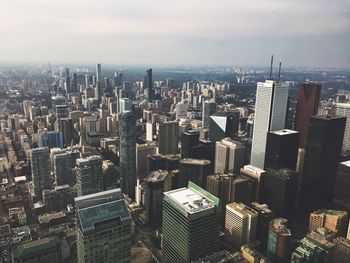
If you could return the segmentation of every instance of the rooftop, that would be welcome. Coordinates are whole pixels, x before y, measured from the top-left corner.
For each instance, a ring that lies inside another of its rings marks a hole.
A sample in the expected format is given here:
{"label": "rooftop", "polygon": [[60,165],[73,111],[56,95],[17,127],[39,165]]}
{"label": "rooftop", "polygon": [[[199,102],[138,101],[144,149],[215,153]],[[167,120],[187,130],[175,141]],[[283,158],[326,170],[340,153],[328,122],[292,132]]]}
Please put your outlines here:
{"label": "rooftop", "polygon": [[291,232],[289,228],[288,230],[287,223],[287,219],[281,218],[276,218],[270,221],[270,232],[271,230],[274,232],[284,236],[291,236]]}
{"label": "rooftop", "polygon": [[280,130],[272,131],[270,133],[278,135],[283,135],[296,134],[300,132],[288,129],[284,129]]}
{"label": "rooftop", "polygon": [[169,174],[169,172],[165,170],[156,170],[154,171],[153,171],[147,176],[146,181],[149,182],[156,182],[165,180],[165,179]]}
{"label": "rooftop", "polygon": [[122,221],[129,220],[131,219],[130,215],[128,211],[124,200],[118,200],[110,202],[101,204],[85,208],[78,210],[78,214],[79,226],[84,234],[95,230],[95,224],[114,219]]}
{"label": "rooftop", "polygon": [[180,163],[186,164],[190,164],[205,165],[211,164],[211,161],[207,160],[197,159],[187,158],[185,158],[180,160]]}
{"label": "rooftop", "polygon": [[59,238],[55,236],[51,236],[53,237],[46,237],[38,240],[27,242],[23,244],[17,246],[14,252],[16,258],[20,258],[27,257],[34,255],[40,252],[44,252],[50,249],[54,248],[58,246],[60,242]]}
{"label": "rooftop", "polygon": [[234,202],[227,205],[226,204],[226,209],[233,211],[233,210],[237,213],[238,213],[243,216],[248,215],[257,215],[257,211],[256,211],[251,208],[247,206],[242,203],[236,203]]}

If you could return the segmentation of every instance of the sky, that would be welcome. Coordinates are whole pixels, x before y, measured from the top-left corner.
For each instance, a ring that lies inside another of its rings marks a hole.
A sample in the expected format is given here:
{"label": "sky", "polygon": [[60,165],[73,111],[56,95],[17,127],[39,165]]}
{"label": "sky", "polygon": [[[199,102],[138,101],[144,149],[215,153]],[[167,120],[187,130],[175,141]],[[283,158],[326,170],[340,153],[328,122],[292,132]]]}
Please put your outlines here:
{"label": "sky", "polygon": [[233,65],[269,65],[271,54],[282,61],[284,65],[292,67],[307,67],[350,68],[350,0],[130,0],[0,0],[0,63],[74,63],[131,64],[154,64]]}

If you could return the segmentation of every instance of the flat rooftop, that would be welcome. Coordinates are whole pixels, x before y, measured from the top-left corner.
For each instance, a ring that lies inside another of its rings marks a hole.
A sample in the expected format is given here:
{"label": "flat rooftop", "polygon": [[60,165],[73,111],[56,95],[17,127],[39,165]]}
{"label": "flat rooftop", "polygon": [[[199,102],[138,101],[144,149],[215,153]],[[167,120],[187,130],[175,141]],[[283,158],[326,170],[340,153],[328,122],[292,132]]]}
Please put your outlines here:
{"label": "flat rooftop", "polygon": [[205,165],[211,164],[211,161],[207,160],[198,159],[186,158],[185,158],[180,160],[180,163],[187,164]]}
{"label": "flat rooftop", "polygon": [[227,209],[233,211],[242,215],[242,216],[249,215],[256,215],[257,217],[258,212],[251,208],[247,206],[242,203],[236,203],[234,202],[227,205],[226,206]]}
{"label": "flat rooftop", "polygon": [[148,182],[154,182],[163,181],[169,174],[170,173],[166,170],[157,170],[153,171],[149,174],[145,180]]}
{"label": "flat rooftop", "polygon": [[273,134],[280,135],[282,136],[285,135],[296,134],[300,132],[288,129],[283,129],[281,130],[272,131],[269,133]]}
{"label": "flat rooftop", "polygon": [[205,210],[211,209],[215,207],[215,203],[211,200],[205,196],[195,190],[191,188],[182,188],[174,190],[167,192],[163,193],[174,201],[186,212],[190,214],[194,214]]}

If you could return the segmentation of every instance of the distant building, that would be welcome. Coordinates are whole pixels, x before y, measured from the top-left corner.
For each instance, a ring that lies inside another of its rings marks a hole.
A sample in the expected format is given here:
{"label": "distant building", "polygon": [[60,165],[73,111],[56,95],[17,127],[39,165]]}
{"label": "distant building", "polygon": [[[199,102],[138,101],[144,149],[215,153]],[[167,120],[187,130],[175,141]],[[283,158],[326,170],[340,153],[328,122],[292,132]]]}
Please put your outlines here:
{"label": "distant building", "polygon": [[342,103],[336,102],[338,103],[334,103],[332,106],[331,112],[332,116],[345,117],[346,117],[346,122],[345,126],[344,135],[342,146],[342,152],[347,154],[350,153],[350,103]]}
{"label": "distant building", "polygon": [[337,209],[350,209],[350,190],[349,192],[350,186],[350,161],[346,161],[344,162],[340,162],[338,165],[337,174],[335,182],[334,194],[333,199],[333,203]]}
{"label": "distant building", "polygon": [[152,101],[154,97],[153,82],[152,70],[151,68],[146,71],[146,75],[144,81],[144,93],[146,98],[150,101]]}
{"label": "distant building", "polygon": [[131,224],[132,220],[124,200],[121,197],[121,192],[119,188],[111,190],[89,195],[76,198],[75,201],[77,212],[78,229],[77,232],[77,245],[78,263],[93,262],[102,262],[111,263],[118,262],[123,263],[130,262],[131,258]]}
{"label": "distant building", "polygon": [[277,218],[270,221],[269,232],[268,238],[267,251],[268,258],[273,262],[280,263],[288,262],[289,260],[290,250],[291,232],[287,225],[287,220],[283,218]]}
{"label": "distant building", "polygon": [[147,176],[148,172],[148,157],[151,155],[156,153],[156,144],[154,143],[137,144],[139,143],[136,144],[136,150],[137,178],[142,179],[143,179]]}
{"label": "distant building", "polygon": [[46,263],[58,263],[62,262],[61,241],[57,236],[53,236],[49,237],[45,237],[41,239],[33,241],[26,242],[17,246],[14,250],[14,261],[20,263],[35,263],[39,262]]}
{"label": "distant building", "polygon": [[243,245],[250,243],[248,242],[252,242],[256,239],[256,235],[258,220],[258,213],[254,210],[247,206],[242,203],[234,203],[236,202],[226,205],[225,230],[225,234],[228,241],[233,244],[234,247],[238,249]]}
{"label": "distant building", "polygon": [[214,173],[223,173],[232,172],[238,174],[240,170],[245,164],[245,147],[242,143],[233,140],[229,138],[226,138],[216,142],[215,161],[215,166]]}
{"label": "distant building", "polygon": [[163,233],[162,254],[162,263],[185,262],[190,262],[211,254],[219,249],[219,237],[220,227],[221,209],[220,200],[193,183],[189,183],[188,188],[181,188],[164,193],[163,204],[163,224],[162,229]]}
{"label": "distant building", "polygon": [[86,158],[80,158],[76,160],[76,169],[77,191],[77,195],[80,196],[88,195],[90,194],[99,192],[103,190],[102,181],[103,180],[102,175],[102,157],[94,155],[96,156],[90,156]]}
{"label": "distant building", "polygon": [[75,183],[74,182],[72,170],[72,157],[73,159],[72,153],[68,152],[64,152],[66,153],[55,154],[53,157],[54,167],[55,177],[55,181],[57,186],[62,185]]}
{"label": "distant building", "polygon": [[50,177],[50,168],[49,148],[45,147],[41,148],[36,148],[32,150],[31,157],[31,167],[33,184],[33,188],[36,200],[42,200],[42,191],[45,189],[51,189],[52,187],[52,183]]}
{"label": "distant building", "polygon": [[287,110],[288,90],[289,86],[287,83],[282,83],[270,80],[266,80],[265,82],[258,82],[257,85],[256,99],[254,121],[253,138],[252,143],[251,160],[251,164],[259,168],[264,169],[267,138],[267,133],[270,131],[280,130],[285,128],[285,125]]}
{"label": "distant building", "polygon": [[145,195],[145,200],[144,202],[146,218],[146,223],[152,227],[156,229],[161,227],[162,212],[162,208],[163,192],[171,191],[171,175],[168,171],[164,170],[157,170],[150,173],[145,180],[145,189],[144,187]]}
{"label": "distant building", "polygon": [[317,115],[318,110],[321,91],[321,85],[314,83],[305,82],[300,85],[298,89],[298,104],[297,104],[295,125],[296,129],[300,133],[299,142],[299,147],[304,148],[307,140],[309,125],[309,121],[310,117]]}

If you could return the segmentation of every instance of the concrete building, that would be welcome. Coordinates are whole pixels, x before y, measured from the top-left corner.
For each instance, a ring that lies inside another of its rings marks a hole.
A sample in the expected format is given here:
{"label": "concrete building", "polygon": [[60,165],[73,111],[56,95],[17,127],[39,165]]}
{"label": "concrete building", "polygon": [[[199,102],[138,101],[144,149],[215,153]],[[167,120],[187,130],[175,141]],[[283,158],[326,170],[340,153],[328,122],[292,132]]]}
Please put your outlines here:
{"label": "concrete building", "polygon": [[102,157],[94,155],[86,158],[80,158],[76,160],[76,169],[77,191],[77,195],[82,196],[90,194],[99,192],[103,190],[102,173]]}
{"label": "concrete building", "polygon": [[242,246],[251,242],[255,241],[258,221],[258,213],[254,210],[247,206],[242,203],[234,203],[236,202],[226,205],[225,230],[225,234],[228,241],[233,244],[234,247],[238,249]]}
{"label": "concrete building", "polygon": [[49,148],[45,147],[41,148],[37,148],[32,150],[31,157],[31,168],[33,184],[33,189],[36,201],[37,200],[42,200],[42,191],[45,189],[50,189],[52,188],[52,184],[50,176],[50,168]]}
{"label": "concrete building", "polygon": [[38,145],[40,147],[47,147],[51,149],[52,148],[63,148],[63,137],[61,132],[51,131],[45,131],[40,133],[39,132]]}
{"label": "concrete building", "polygon": [[216,197],[207,192],[196,185],[190,182],[187,188],[181,188],[164,193],[163,206],[163,226],[162,263],[184,262],[189,263],[217,251],[219,247],[219,238],[221,210],[220,200]]}
{"label": "concrete building", "polygon": [[98,262],[113,263],[118,262],[123,263],[130,262],[131,258],[131,227],[132,221],[125,202],[121,197],[122,196],[120,188],[89,195],[75,198],[78,225],[77,234],[77,247],[78,263],[93,262]]}
{"label": "concrete building", "polygon": [[251,160],[251,164],[261,169],[264,169],[267,134],[270,131],[280,130],[285,128],[286,115],[287,111],[288,92],[289,86],[287,83],[283,83],[270,80],[266,80],[265,82],[258,82],[257,85],[256,99],[254,121],[253,138],[252,143]]}
{"label": "concrete building", "polygon": [[266,173],[266,171],[252,165],[245,165],[244,167],[240,169],[240,175],[244,177],[251,181],[253,186],[252,190],[254,198],[253,197],[254,201],[258,202],[262,202],[263,196],[263,188],[264,180]]}
{"label": "concrete building", "polygon": [[235,141],[230,138],[226,138],[222,140],[217,142],[216,141],[215,162],[215,166],[214,173],[224,173],[231,172],[239,174],[240,169],[244,166],[245,162],[245,147],[241,142]]}

